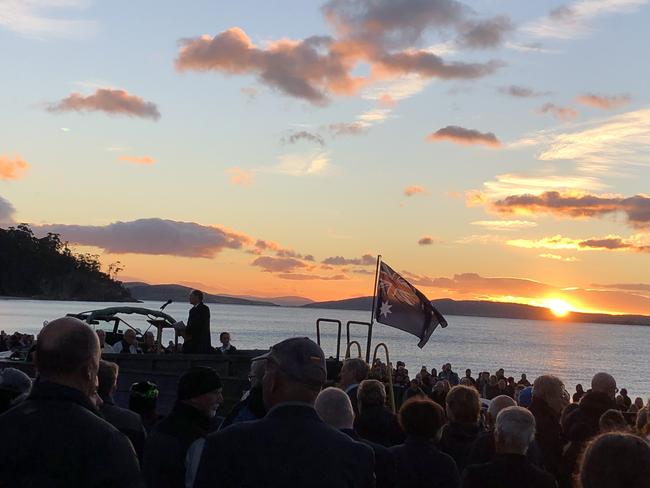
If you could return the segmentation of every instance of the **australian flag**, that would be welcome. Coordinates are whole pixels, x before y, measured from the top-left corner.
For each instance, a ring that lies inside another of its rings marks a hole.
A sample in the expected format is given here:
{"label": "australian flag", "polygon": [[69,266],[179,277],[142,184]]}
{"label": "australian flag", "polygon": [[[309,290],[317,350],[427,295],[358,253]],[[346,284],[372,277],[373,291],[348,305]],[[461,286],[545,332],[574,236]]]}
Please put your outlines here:
{"label": "australian flag", "polygon": [[374,318],[378,322],[407,332],[417,336],[420,340],[418,347],[423,348],[438,325],[446,327],[447,323],[443,316],[433,306],[428,298],[413,286],[405,279],[383,262],[380,263]]}

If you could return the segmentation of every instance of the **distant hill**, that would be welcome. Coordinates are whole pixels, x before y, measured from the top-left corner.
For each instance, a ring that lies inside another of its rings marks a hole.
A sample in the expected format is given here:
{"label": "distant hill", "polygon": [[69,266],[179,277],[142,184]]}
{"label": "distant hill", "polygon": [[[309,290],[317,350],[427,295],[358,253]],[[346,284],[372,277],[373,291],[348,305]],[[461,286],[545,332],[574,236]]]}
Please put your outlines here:
{"label": "distant hill", "polygon": [[242,295],[223,295],[230,297],[256,301],[263,301],[270,302],[276,305],[286,307],[301,307],[310,304],[315,302],[308,298],[297,296],[266,297],[258,297]]}
{"label": "distant hill", "polygon": [[[176,302],[187,302],[189,295],[193,288],[181,285],[173,284],[160,284],[154,285],[138,282],[128,282],[124,284],[134,298],[138,300],[155,301],[165,302],[166,300],[170,299]],[[277,306],[276,304],[269,301],[252,300],[228,296],[204,293],[204,302],[209,303],[244,305],[271,306]]]}
{"label": "distant hill", "polygon": [[[650,325],[650,316],[636,315],[616,315],[592,313],[571,312],[564,318],[556,317],[546,308],[520,304],[483,301],[457,301],[450,299],[439,299],[431,301],[434,305],[443,315],[474,316],[497,318],[506,318],[536,320],[550,320],[568,322],[640,325]],[[360,297],[336,301],[316,302],[304,306],[307,308],[312,308],[371,311],[372,303],[372,297]]]}
{"label": "distant hill", "polygon": [[134,301],[129,292],[120,282],[114,279],[114,265],[109,266],[109,273],[103,272],[97,256],[89,254],[76,254],[71,251],[67,244],[61,240],[58,234],[49,234],[43,238],[36,237],[29,226],[23,224],[5,229],[0,227],[0,296],[42,299],[100,301]]}

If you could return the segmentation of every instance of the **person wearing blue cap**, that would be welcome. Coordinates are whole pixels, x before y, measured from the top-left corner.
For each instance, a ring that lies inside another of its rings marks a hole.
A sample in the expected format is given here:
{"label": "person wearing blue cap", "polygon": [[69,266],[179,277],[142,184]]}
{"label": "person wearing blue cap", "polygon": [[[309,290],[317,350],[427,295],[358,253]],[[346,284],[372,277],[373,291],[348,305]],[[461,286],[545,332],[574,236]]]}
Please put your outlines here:
{"label": "person wearing blue cap", "polygon": [[0,371],[0,414],[17,404],[28,396],[32,387],[32,382],[28,375],[18,369],[12,368],[6,368]]}
{"label": "person wearing blue cap", "polygon": [[532,402],[533,388],[532,386],[528,386],[522,390],[519,394],[518,399],[518,405],[523,407],[528,408]]}
{"label": "person wearing blue cap", "polygon": [[326,366],[323,350],[309,338],[291,338],[272,346],[268,353],[257,359],[266,359],[266,370],[262,381],[264,402],[269,413],[262,419],[233,425],[207,437],[194,483],[195,488],[258,486],[268,488],[294,486],[298,487],[325,488],[348,486],[361,488],[374,486],[374,454],[371,448],[355,441],[322,421],[314,408],[314,403],[326,379]]}

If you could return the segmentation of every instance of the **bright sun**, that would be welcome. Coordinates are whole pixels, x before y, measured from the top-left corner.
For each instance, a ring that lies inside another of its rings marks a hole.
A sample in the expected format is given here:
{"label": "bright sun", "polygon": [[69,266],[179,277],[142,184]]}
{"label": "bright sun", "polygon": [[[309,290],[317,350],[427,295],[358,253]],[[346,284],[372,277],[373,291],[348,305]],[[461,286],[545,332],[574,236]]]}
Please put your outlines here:
{"label": "bright sun", "polygon": [[556,317],[563,317],[567,315],[573,308],[566,302],[560,299],[549,299],[546,305]]}

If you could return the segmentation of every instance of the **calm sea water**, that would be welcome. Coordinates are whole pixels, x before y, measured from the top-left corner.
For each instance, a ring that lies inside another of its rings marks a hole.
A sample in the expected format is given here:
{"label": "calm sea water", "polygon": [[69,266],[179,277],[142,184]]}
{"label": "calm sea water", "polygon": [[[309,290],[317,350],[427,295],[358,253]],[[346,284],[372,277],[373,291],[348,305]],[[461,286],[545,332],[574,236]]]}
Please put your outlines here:
{"label": "calm sea water", "polygon": [[[541,373],[553,373],[563,379],[572,392],[576,383],[587,385],[594,373],[603,370],[613,373],[620,387],[626,387],[631,395],[646,398],[650,393],[650,327],[597,324],[572,324],[541,321],[455,316],[448,316],[449,327],[437,329],[426,346],[419,350],[415,336],[376,323],[373,334],[373,345],[384,341],[389,347],[391,361],[404,360],[412,375],[423,365],[440,369],[442,363],[451,362],[455,371],[462,375],[465,369],[494,371],[502,366],[508,375],[516,377],[525,372],[531,380]],[[256,348],[263,349],[285,338],[300,335],[316,339],[316,319],[320,317],[348,320],[368,321],[369,312],[210,304],[212,319],[213,345],[217,344],[219,331],[231,331],[233,344],[242,349]],[[37,333],[45,321],[69,314],[121,304],[77,302],[19,300],[0,300],[0,328],[8,332]],[[335,355],[335,328],[325,326],[322,332],[322,342],[326,355]],[[165,311],[178,320],[187,321],[188,304],[174,302]],[[353,338],[366,345],[361,329],[353,329]],[[158,309],[160,302],[146,302],[138,306]],[[134,319],[132,325],[143,330],[148,326],[145,322]]]}

